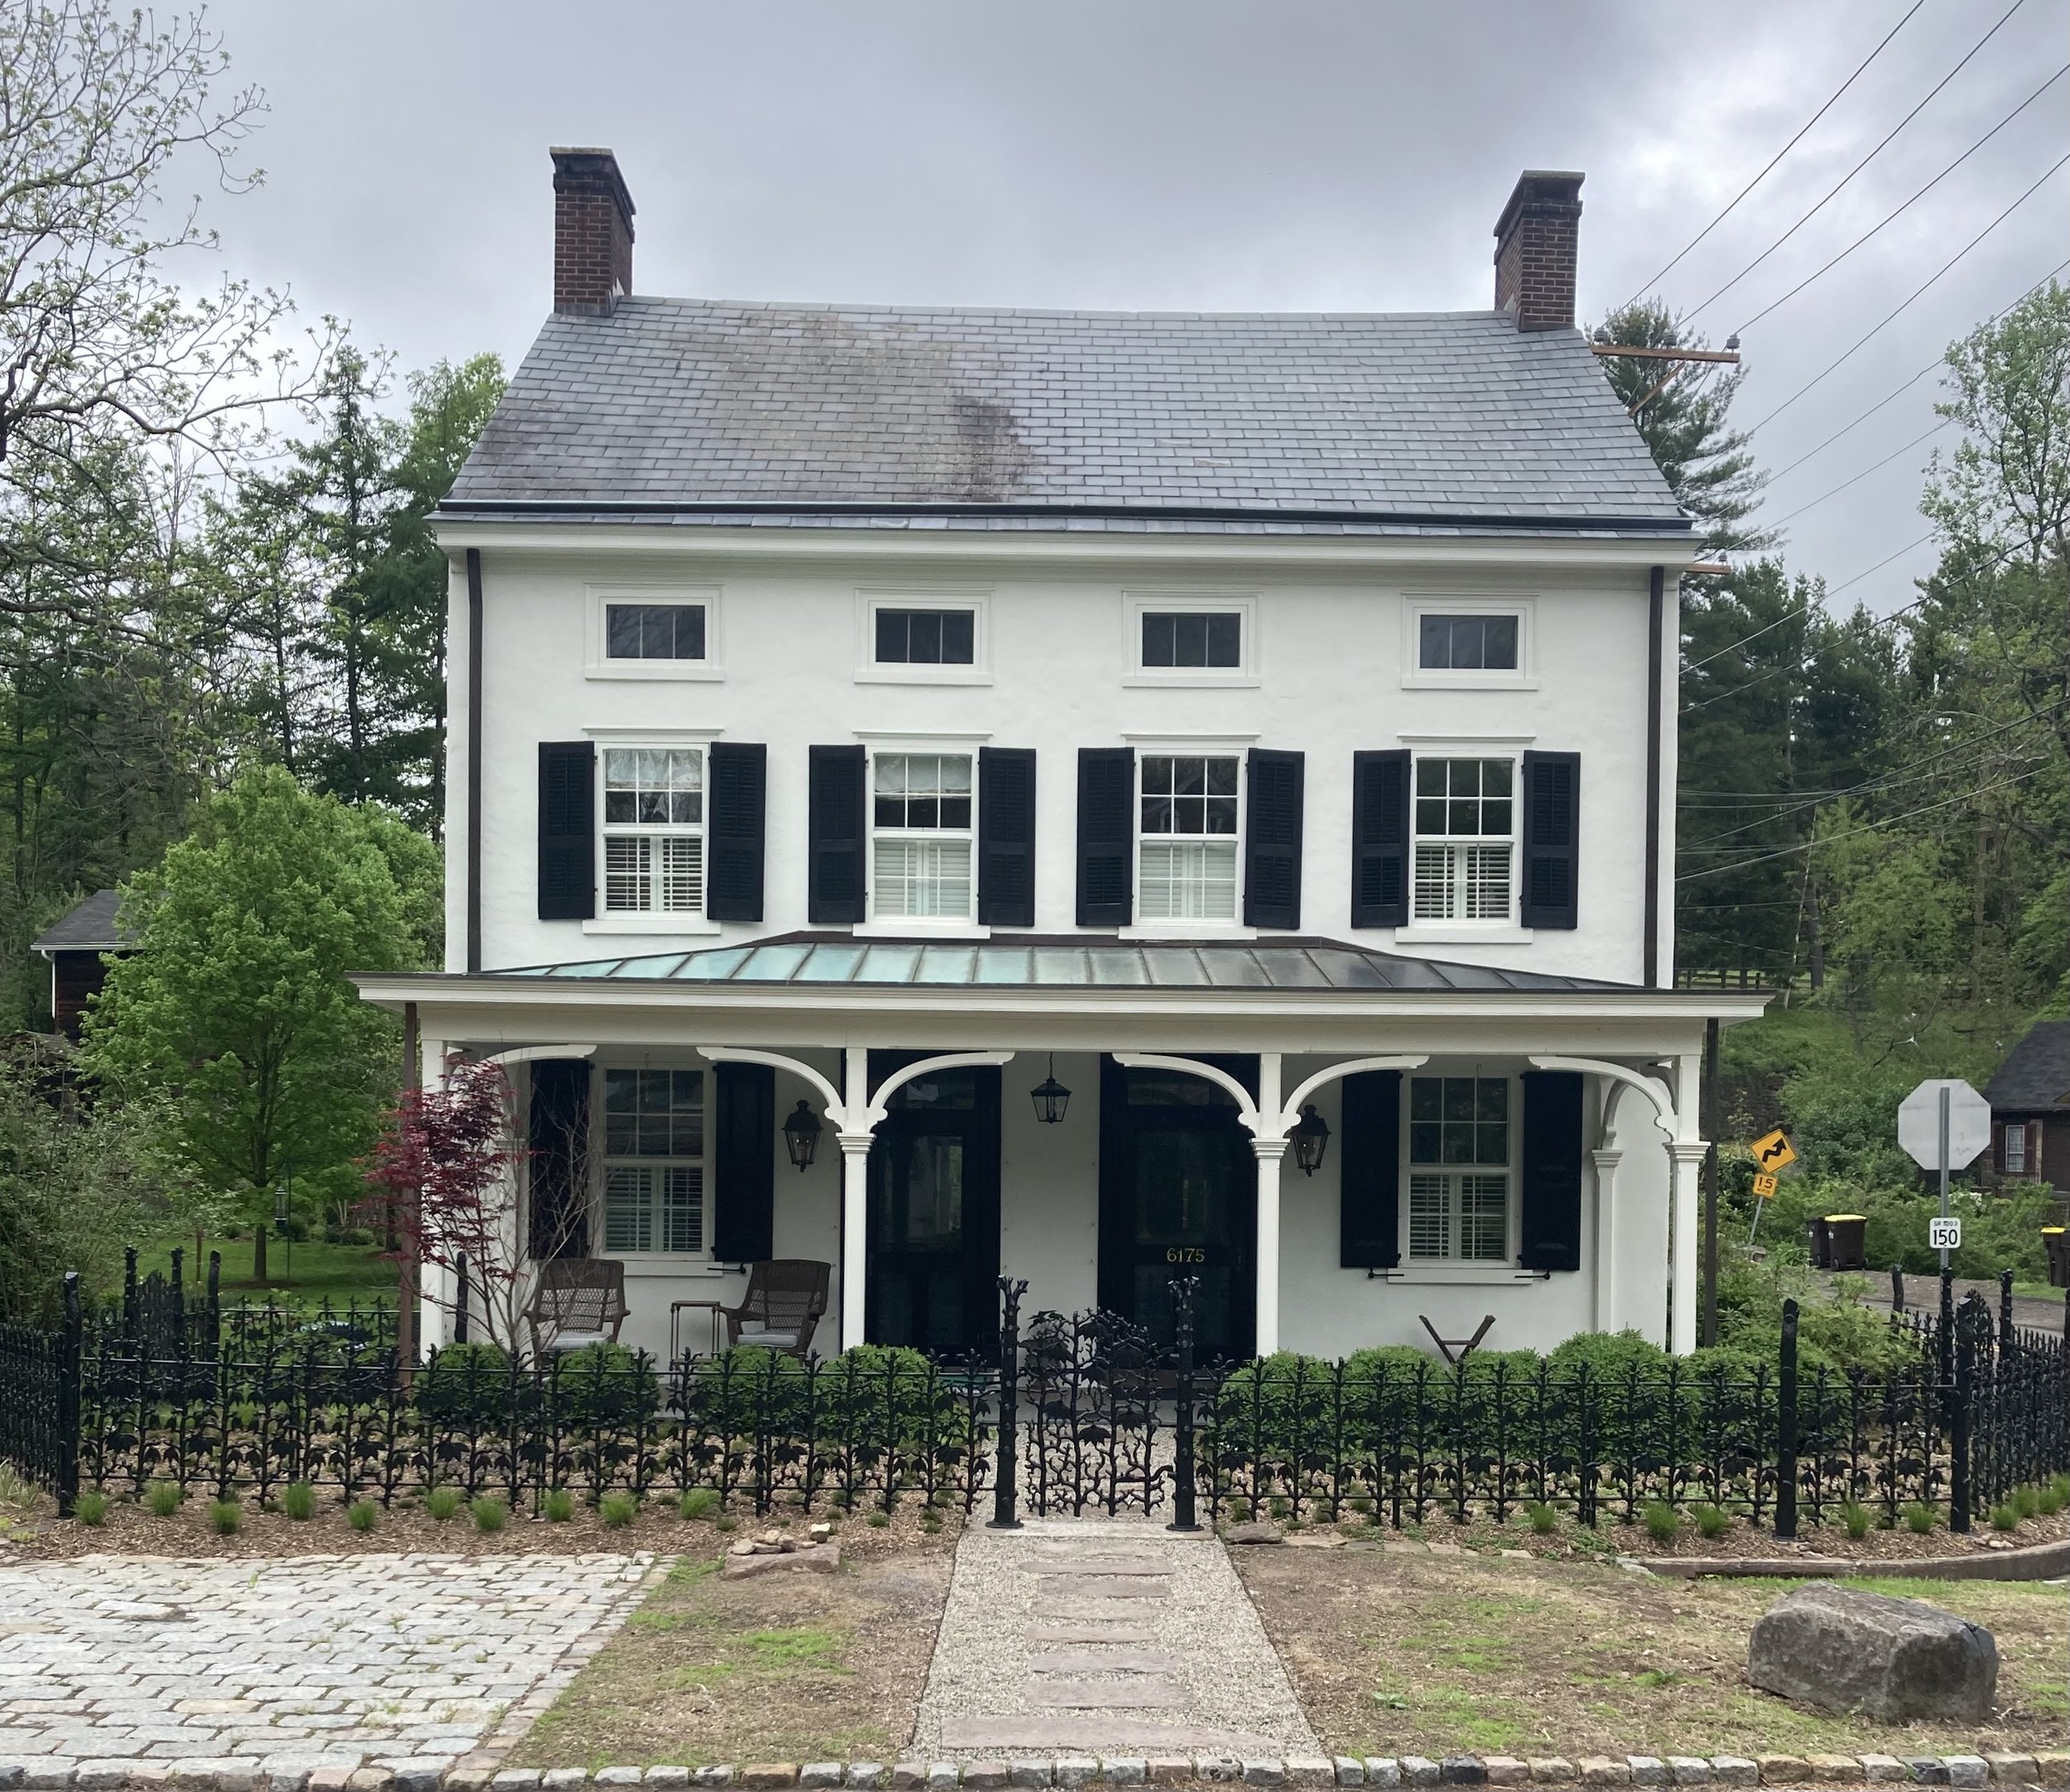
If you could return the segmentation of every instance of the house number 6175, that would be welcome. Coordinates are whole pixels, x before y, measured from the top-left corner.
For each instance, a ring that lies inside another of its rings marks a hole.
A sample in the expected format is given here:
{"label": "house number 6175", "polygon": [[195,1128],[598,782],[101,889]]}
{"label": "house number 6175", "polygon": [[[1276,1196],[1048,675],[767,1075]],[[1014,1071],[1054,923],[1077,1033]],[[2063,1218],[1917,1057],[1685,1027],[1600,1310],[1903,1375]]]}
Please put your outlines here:
{"label": "house number 6175", "polygon": [[1206,1260],[1206,1250],[1201,1247],[1168,1247],[1166,1253],[1166,1261],[1174,1264],[1203,1264]]}

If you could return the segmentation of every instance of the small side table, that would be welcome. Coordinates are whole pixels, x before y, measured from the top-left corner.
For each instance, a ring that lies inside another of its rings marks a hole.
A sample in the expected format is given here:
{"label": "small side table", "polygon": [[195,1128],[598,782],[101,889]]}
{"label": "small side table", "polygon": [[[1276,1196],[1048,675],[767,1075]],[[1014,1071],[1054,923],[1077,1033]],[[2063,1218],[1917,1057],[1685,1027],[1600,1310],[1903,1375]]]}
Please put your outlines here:
{"label": "small side table", "polygon": [[714,1300],[680,1300],[670,1304],[670,1360],[672,1364],[680,1360],[681,1354],[680,1335],[682,1313],[686,1310],[707,1309],[710,1317],[711,1354],[716,1355],[719,1351],[724,1303]]}

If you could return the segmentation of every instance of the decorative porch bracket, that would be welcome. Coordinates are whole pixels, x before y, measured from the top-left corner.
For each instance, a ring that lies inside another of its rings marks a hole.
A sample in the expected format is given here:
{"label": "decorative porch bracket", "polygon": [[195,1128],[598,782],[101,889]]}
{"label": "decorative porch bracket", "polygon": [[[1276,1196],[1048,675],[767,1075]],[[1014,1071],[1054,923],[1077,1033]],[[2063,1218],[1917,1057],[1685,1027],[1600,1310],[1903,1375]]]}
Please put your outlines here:
{"label": "decorative porch bracket", "polygon": [[1329,1066],[1305,1079],[1288,1097],[1282,1097],[1283,1055],[1276,1053],[1259,1053],[1259,1094],[1255,1102],[1236,1078],[1218,1067],[1192,1058],[1156,1053],[1114,1053],[1114,1062],[1126,1067],[1166,1070],[1203,1077],[1225,1090],[1235,1101],[1242,1123],[1250,1133],[1257,1167],[1257,1213],[1255,1324],[1257,1355],[1268,1356],[1279,1349],[1280,1217],[1280,1173],[1291,1129],[1298,1121],[1302,1104],[1317,1090],[1342,1077],[1370,1071],[1412,1070],[1427,1062],[1427,1054],[1397,1054],[1361,1057]]}
{"label": "decorative porch bracket", "polygon": [[[1617,1097],[1626,1089],[1635,1090],[1650,1103],[1661,1130],[1668,1134],[1670,1163],[1670,1346],[1678,1354],[1687,1355],[1696,1348],[1697,1288],[1697,1173],[1708,1147],[1697,1134],[1699,1054],[1678,1054],[1674,1060],[1676,1087],[1673,1096],[1655,1078],[1614,1061],[1531,1053],[1528,1062],[1540,1070],[1572,1072],[1605,1077],[1613,1087],[1604,1119],[1603,1144],[1607,1146],[1609,1125]],[[1610,1221],[1598,1181],[1598,1273],[1605,1273],[1611,1260],[1602,1245],[1602,1230]],[[1599,1312],[1610,1304],[1610,1297],[1598,1288]]]}
{"label": "decorative porch bracket", "polygon": [[872,1096],[869,1086],[867,1048],[844,1047],[844,1091],[808,1063],[782,1054],[750,1048],[701,1046],[696,1048],[708,1062],[752,1063],[783,1071],[802,1080],[820,1096],[826,1120],[834,1129],[842,1153],[842,1197],[840,1232],[841,1346],[845,1351],[864,1342],[867,1289],[867,1167],[875,1127],[885,1118],[889,1098],[907,1083],[926,1075],[955,1068],[1002,1066],[1013,1058],[1013,1051],[960,1052],[924,1058],[891,1073]]}

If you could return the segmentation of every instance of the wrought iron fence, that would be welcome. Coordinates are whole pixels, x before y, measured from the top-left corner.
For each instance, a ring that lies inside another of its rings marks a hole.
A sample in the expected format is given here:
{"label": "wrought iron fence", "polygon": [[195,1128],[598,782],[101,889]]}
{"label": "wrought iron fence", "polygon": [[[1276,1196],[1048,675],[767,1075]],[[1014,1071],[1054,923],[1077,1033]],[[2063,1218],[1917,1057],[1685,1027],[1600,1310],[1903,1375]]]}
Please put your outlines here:
{"label": "wrought iron fence", "polygon": [[1650,1505],[1716,1505],[1785,1535],[1857,1503],[1894,1525],[1915,1501],[1943,1510],[1956,1529],[2017,1488],[2070,1469],[2070,1361],[2063,1340],[2014,1327],[2008,1288],[1996,1319],[1974,1295],[1948,1316],[1894,1316],[1918,1347],[1892,1372],[1800,1370],[1791,1305],[1776,1363],[1667,1361],[1615,1370],[1490,1356],[1453,1367],[1405,1351],[1327,1363],[1296,1357],[1232,1364],[1197,1362],[1191,1338],[1191,1285],[1173,1283],[1177,1336],[1167,1345],[1108,1313],[1019,1315],[1024,1284],[1003,1281],[1002,1350],[989,1366],[870,1347],[809,1362],[752,1347],[667,1363],[611,1345],[523,1362],[486,1345],[455,1345],[415,1366],[397,1362],[392,1330],[208,1305],[152,1318],[140,1297],[89,1320],[71,1279],[61,1328],[0,1327],[0,1452],[56,1492],[64,1510],[79,1486],[140,1492],[152,1481],[267,1501],[293,1481],[388,1503],[441,1485],[537,1508],[551,1490],[654,1497],[707,1489],[736,1509],[891,1508],[908,1499],[972,1513],[989,1495],[996,1524],[1033,1514],[1168,1513],[1176,1525],[1261,1513],[1336,1521],[1358,1513],[1387,1525],[1504,1519],[1543,1503],[1586,1523],[1639,1519]]}

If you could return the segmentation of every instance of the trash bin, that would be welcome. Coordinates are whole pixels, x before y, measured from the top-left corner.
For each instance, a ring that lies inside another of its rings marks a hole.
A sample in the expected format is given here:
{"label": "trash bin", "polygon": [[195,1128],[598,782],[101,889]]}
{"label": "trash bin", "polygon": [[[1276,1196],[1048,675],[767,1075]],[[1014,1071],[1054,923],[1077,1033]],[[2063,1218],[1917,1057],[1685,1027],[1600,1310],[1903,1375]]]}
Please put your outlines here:
{"label": "trash bin", "polygon": [[2070,1288],[2070,1238],[2067,1238],[2065,1227],[2056,1226],[2040,1228],[2047,1256],[2049,1286],[2058,1288]]}
{"label": "trash bin", "polygon": [[1856,1214],[1839,1214],[1824,1216],[1823,1224],[1827,1231],[1828,1260],[1824,1266],[1835,1270],[1865,1270],[1865,1216]]}
{"label": "trash bin", "polygon": [[1832,1266],[1829,1219],[1814,1216],[1808,1223],[1808,1246],[1812,1267],[1820,1269],[1830,1269]]}

